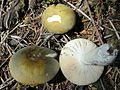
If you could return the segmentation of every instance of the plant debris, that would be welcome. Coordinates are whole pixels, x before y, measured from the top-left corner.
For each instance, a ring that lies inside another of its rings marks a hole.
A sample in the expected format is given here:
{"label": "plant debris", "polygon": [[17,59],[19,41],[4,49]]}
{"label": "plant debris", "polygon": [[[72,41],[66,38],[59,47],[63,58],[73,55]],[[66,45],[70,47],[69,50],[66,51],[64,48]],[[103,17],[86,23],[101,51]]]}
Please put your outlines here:
{"label": "plant debris", "polygon": [[[83,38],[91,40],[93,42],[99,46],[100,45],[104,43],[108,43],[110,44],[120,51],[120,0],[0,0],[0,90],[27,90],[31,89],[38,90],[120,90],[120,52],[116,60],[110,65],[106,66],[103,74],[99,80],[97,82],[87,86],[82,87],[74,84],[65,79],[65,78],[61,73],[57,75],[56,76],[53,81],[56,83],[51,83],[52,81],[35,87],[25,86],[15,81],[10,74],[9,70],[8,63],[12,55],[17,51],[22,48],[27,46],[36,45],[49,48],[54,50],[59,53],[61,49],[67,42],[76,38]],[[70,31],[66,33],[61,35],[57,34],[53,34],[45,30],[45,29],[41,22],[41,16],[43,12],[49,5],[53,4],[57,4],[60,3],[70,6],[76,12],[77,16],[77,21],[75,27]]]}

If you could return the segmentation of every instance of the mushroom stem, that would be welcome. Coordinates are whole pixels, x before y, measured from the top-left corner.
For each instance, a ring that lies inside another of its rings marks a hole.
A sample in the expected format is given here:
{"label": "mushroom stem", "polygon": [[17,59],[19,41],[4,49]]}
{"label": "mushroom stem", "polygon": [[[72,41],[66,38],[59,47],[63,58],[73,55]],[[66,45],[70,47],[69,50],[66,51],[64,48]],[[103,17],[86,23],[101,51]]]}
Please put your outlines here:
{"label": "mushroom stem", "polygon": [[104,66],[109,64],[113,62],[117,56],[118,54],[118,50],[117,49],[113,49],[109,44],[105,44],[101,45],[100,47],[98,47],[91,52],[93,54],[87,56],[89,57],[86,58],[90,58],[88,62],[88,60],[84,60],[86,61],[85,64],[89,64],[102,65]]}

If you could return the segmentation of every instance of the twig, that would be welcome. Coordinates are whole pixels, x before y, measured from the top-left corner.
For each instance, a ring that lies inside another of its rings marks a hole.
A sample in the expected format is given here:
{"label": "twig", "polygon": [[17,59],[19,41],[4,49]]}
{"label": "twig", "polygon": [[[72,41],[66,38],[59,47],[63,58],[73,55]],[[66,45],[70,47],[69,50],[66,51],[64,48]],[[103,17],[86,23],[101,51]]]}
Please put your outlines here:
{"label": "twig", "polygon": [[67,43],[69,40],[65,37],[67,36],[63,35],[64,42]]}
{"label": "twig", "polygon": [[36,41],[36,45],[38,45],[41,41],[41,37],[43,33],[43,24],[40,29],[40,34],[37,40]]}
{"label": "twig", "polygon": [[103,84],[101,79],[100,78],[100,82],[103,90],[106,90]]}
{"label": "twig", "polygon": [[20,23],[11,30],[12,31],[7,31],[3,36],[3,38],[1,34],[1,40],[0,44],[2,45],[6,39],[9,35],[11,33],[22,24],[24,23],[22,22]]}
{"label": "twig", "polygon": [[12,48],[7,44],[9,43],[6,43],[6,48],[9,53],[10,56],[12,56],[12,52],[13,52]]}
{"label": "twig", "polygon": [[[4,33],[1,33],[1,40],[0,44],[2,45],[4,41],[5,41],[9,34],[9,31],[6,31],[4,35]],[[3,34],[3,35],[2,36],[2,34]]]}
{"label": "twig", "polygon": [[120,70],[117,68],[116,67],[116,71],[120,74]]}
{"label": "twig", "polygon": [[115,32],[116,35],[119,40],[120,40],[120,37],[116,29],[111,20],[109,20],[110,23],[112,27]]}
{"label": "twig", "polygon": [[18,23],[9,33],[10,34],[11,33],[20,26],[25,22],[20,22],[22,23]]}
{"label": "twig", "polygon": [[54,40],[57,42],[56,45],[57,43],[60,47],[61,49],[62,47],[60,43],[56,38],[57,37],[53,36]]}
{"label": "twig", "polygon": [[81,85],[77,86],[76,85],[75,90],[84,90],[84,87],[86,86],[79,86]]}
{"label": "twig", "polygon": [[0,85],[0,90],[4,90],[2,89],[12,84],[15,80],[10,78],[11,79],[9,79],[6,81],[4,81],[6,82]]}
{"label": "twig", "polygon": [[[2,12],[4,0],[1,1],[0,14],[0,30],[3,30],[2,29],[2,20],[3,22]],[[1,32],[2,31],[0,31],[0,32]]]}
{"label": "twig", "polygon": [[113,36],[111,33],[110,35],[108,35],[104,36],[105,39],[109,38]]}
{"label": "twig", "polygon": [[[103,27],[109,29],[107,30],[115,31],[113,29],[108,27],[104,25],[102,25]],[[120,31],[118,31],[116,32],[120,34]]]}
{"label": "twig", "polygon": [[1,76],[0,75],[0,79],[1,83],[4,83],[5,82]]}
{"label": "twig", "polygon": [[118,72],[117,72],[115,76],[115,88],[114,86],[115,90],[117,90],[116,81],[117,83]]}
{"label": "twig", "polygon": [[87,19],[91,21],[91,18],[82,11],[74,6],[74,5],[69,2],[68,2],[65,0],[64,1],[74,9],[82,14],[87,18],[89,18]]}
{"label": "twig", "polygon": [[67,79],[64,83],[65,86],[67,86],[69,82]]}
{"label": "twig", "polygon": [[109,68],[106,73],[106,76],[110,71],[111,73],[112,68]]}
{"label": "twig", "polygon": [[0,66],[0,70],[2,67],[8,60],[11,56],[9,55],[5,61],[4,59],[4,63],[3,61],[1,65]]}
{"label": "twig", "polygon": [[66,33],[65,36],[69,39],[67,40],[71,40],[71,39]]}
{"label": "twig", "polygon": [[86,4],[87,5],[90,16],[93,26],[94,24],[94,29],[97,33],[97,34],[99,37],[100,42],[103,44],[103,42],[100,34],[95,23],[94,19],[93,19],[91,11],[89,5],[88,0],[85,0]]}
{"label": "twig", "polygon": [[41,46],[45,43],[53,36],[54,36],[54,34],[50,34],[52,35],[47,36],[44,40],[40,45]]}

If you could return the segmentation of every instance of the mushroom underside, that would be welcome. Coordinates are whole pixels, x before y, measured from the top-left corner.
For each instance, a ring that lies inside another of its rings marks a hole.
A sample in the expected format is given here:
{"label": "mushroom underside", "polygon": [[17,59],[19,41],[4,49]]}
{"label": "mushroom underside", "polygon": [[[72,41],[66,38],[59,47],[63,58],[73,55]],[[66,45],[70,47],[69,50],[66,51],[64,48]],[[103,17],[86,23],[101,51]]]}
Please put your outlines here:
{"label": "mushroom underside", "polygon": [[96,82],[100,77],[101,76],[104,69],[104,66],[93,65],[89,65],[83,64],[81,61],[81,63],[77,61],[74,57],[71,56],[67,57],[69,56],[62,58],[60,61],[60,66],[63,73],[68,80],[78,85],[87,85],[91,83]]}
{"label": "mushroom underside", "polygon": [[94,43],[90,41],[85,39],[79,38],[80,39],[75,39],[70,41],[62,48],[61,53],[59,58],[60,62],[60,66],[63,73],[67,79],[76,84],[81,85],[87,85],[96,81],[99,79],[104,69],[104,66],[91,64],[92,63],[88,64],[91,60],[92,62],[93,57],[97,57],[95,52],[93,51],[96,51],[97,47]]}

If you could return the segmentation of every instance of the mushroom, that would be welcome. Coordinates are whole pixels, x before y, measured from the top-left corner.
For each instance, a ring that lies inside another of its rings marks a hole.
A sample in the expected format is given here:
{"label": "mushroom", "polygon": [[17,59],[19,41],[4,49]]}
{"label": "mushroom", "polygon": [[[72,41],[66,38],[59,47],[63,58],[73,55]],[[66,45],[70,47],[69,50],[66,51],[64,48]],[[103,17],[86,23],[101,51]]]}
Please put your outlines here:
{"label": "mushroom", "polygon": [[11,75],[15,80],[25,85],[35,86],[39,84],[42,84],[52,79],[57,73],[59,69],[59,63],[53,58],[58,55],[57,54],[56,52],[48,48],[37,46],[30,46],[23,48],[15,53],[11,58],[9,62],[9,67]]}
{"label": "mushroom", "polygon": [[104,69],[104,66],[109,64],[113,62],[113,61],[116,57],[118,53],[118,50],[112,50],[111,53],[109,49],[111,48],[110,45],[106,44],[104,44],[99,47],[98,47],[92,42],[86,39],[79,38],[81,39],[77,39],[69,41],[62,49],[61,51],[60,58],[59,56],[60,67],[65,77],[70,81],[75,84],[80,85],[87,85],[97,81],[100,77]]}
{"label": "mushroom", "polygon": [[56,34],[62,34],[67,32],[72,29],[75,24],[76,20],[76,16],[74,11],[69,7],[66,5],[62,4],[58,4],[56,5],[51,5],[47,8],[46,9],[43,13],[42,16],[42,22],[44,26],[48,31],[53,33]]}

